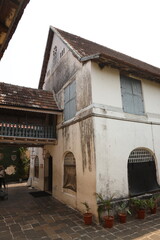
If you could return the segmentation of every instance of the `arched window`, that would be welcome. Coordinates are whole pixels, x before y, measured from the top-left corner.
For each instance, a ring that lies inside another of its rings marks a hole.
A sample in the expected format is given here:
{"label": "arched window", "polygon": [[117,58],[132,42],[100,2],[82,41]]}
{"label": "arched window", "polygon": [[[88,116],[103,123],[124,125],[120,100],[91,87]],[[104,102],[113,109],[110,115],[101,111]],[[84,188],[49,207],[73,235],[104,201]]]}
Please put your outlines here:
{"label": "arched window", "polygon": [[145,193],[154,191],[159,189],[159,186],[157,182],[155,161],[152,153],[151,155],[151,152],[147,150],[142,148],[139,148],[132,151],[129,156],[128,163],[128,174],[129,192],[130,196],[140,195]]}
{"label": "arched window", "polygon": [[66,154],[64,160],[64,181],[63,188],[66,188],[76,192],[76,164],[74,156],[71,152],[70,152]]}
{"label": "arched window", "polygon": [[37,155],[35,156],[34,165],[34,176],[37,178],[39,178],[39,159]]}

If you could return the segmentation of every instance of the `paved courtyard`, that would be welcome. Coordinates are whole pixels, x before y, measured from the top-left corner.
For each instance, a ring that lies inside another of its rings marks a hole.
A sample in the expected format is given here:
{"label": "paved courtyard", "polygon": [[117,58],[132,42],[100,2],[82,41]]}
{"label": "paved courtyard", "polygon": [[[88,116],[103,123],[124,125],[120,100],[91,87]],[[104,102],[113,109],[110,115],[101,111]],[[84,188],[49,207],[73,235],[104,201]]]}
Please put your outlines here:
{"label": "paved courtyard", "polygon": [[8,200],[0,201],[0,240],[9,240],[13,239],[22,240],[39,240],[41,239],[48,240],[52,239],[57,240],[67,240],[71,239],[80,240],[87,240],[91,239],[98,240],[104,239],[109,240],[120,240],[124,239],[129,240],[149,240],[147,239],[156,240],[160,240],[160,208],[156,215],[147,214],[146,220],[139,220],[132,216],[126,224],[121,224],[116,221],[114,227],[111,229],[107,229],[94,223],[90,226],[84,226],[82,215],[78,212],[68,207],[50,196],[34,198],[29,192],[35,191],[35,189],[30,189],[24,184],[19,184],[15,185],[11,184],[8,190],[9,196]]}

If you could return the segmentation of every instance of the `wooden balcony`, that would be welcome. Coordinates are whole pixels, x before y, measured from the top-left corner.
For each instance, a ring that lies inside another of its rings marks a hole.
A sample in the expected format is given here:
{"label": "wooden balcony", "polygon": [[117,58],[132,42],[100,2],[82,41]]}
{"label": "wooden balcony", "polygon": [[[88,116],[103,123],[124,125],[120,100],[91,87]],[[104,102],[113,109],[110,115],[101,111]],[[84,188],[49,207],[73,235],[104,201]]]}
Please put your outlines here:
{"label": "wooden balcony", "polygon": [[31,143],[36,144],[40,144],[53,143],[56,139],[55,127],[53,126],[44,126],[28,124],[10,123],[6,123],[2,122],[4,123],[0,123],[0,139],[7,143],[8,142],[12,143],[13,140],[15,144],[16,143],[24,143],[24,142],[29,144]]}

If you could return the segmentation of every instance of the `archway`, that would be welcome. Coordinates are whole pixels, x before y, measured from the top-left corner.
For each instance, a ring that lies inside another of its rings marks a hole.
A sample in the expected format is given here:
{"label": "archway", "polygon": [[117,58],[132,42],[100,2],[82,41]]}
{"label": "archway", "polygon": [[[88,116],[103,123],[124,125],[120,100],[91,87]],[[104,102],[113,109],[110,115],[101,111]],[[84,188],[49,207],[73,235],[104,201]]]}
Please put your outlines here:
{"label": "archway", "polygon": [[132,151],[129,156],[128,163],[128,176],[129,190],[129,194],[130,196],[134,196],[146,193],[155,191],[159,189],[159,186],[157,182],[156,170],[155,161],[154,157],[152,153],[146,149],[140,148],[139,148]]}
{"label": "archway", "polygon": [[52,157],[48,152],[45,157],[45,161],[44,174],[44,190],[49,192],[52,193],[52,186],[53,182],[52,184],[53,178],[53,161]]}

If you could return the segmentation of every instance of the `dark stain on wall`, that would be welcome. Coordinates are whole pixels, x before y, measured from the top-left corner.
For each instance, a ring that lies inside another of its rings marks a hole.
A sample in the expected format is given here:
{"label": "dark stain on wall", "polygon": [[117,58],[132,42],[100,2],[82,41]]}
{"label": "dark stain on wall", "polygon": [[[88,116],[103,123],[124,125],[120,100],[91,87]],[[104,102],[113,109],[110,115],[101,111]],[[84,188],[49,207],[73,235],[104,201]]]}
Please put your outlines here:
{"label": "dark stain on wall", "polygon": [[89,171],[92,171],[92,164],[95,152],[94,145],[93,125],[93,121],[92,118],[89,118],[84,120],[79,123],[80,127],[81,140],[82,154],[82,158],[83,172],[88,166]]}
{"label": "dark stain on wall", "polygon": [[71,79],[73,75],[77,72],[80,67],[80,65],[78,61],[74,58],[70,56],[71,55],[67,53],[62,59],[57,67],[51,76],[49,80],[52,83],[48,84],[51,85],[53,90],[56,92],[54,93],[58,93],[67,81]]}
{"label": "dark stain on wall", "polygon": [[70,126],[66,126],[68,127],[62,128],[62,134],[64,142],[64,148],[67,148],[67,146],[66,146],[68,141],[69,141],[70,136],[69,127]]}
{"label": "dark stain on wall", "polygon": [[79,111],[84,108],[90,105],[92,100],[91,87],[91,76],[89,71],[87,67],[82,73],[81,78],[81,80],[80,78],[78,82],[77,80],[77,100],[78,98],[77,105],[77,111]]}

